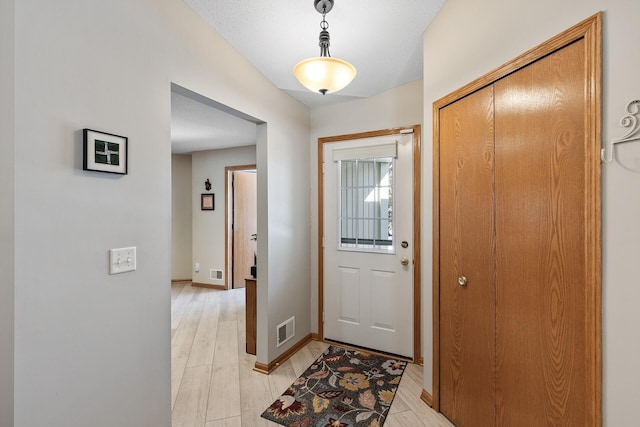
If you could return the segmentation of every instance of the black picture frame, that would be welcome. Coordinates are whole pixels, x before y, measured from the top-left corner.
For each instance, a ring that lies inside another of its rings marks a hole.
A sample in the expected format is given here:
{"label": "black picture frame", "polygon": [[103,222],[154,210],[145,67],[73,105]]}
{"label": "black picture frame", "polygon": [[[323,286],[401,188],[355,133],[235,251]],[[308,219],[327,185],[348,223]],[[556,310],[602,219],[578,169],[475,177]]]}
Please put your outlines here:
{"label": "black picture frame", "polygon": [[206,211],[211,211],[215,210],[215,195],[213,194],[208,194],[202,193],[201,196],[201,210]]}
{"label": "black picture frame", "polygon": [[83,170],[94,171],[125,175],[128,174],[128,138],[123,136],[107,133],[85,128],[83,131]]}

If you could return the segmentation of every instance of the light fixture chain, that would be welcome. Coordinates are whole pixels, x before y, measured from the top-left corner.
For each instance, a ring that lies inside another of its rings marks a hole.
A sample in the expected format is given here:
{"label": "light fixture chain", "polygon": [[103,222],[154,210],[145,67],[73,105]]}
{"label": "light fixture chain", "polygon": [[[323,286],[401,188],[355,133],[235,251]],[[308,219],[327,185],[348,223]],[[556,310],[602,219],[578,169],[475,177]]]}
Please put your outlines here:
{"label": "light fixture chain", "polygon": [[326,18],[326,13],[323,13],[323,18],[320,24],[321,29],[323,30],[327,30],[329,26],[328,21],[327,23],[325,16]]}
{"label": "light fixture chain", "polygon": [[323,18],[320,24],[322,30],[319,35],[320,57],[331,57],[329,50],[330,42],[330,36],[328,30],[329,25],[325,18],[326,15],[326,7],[322,9],[325,11],[323,14]]}

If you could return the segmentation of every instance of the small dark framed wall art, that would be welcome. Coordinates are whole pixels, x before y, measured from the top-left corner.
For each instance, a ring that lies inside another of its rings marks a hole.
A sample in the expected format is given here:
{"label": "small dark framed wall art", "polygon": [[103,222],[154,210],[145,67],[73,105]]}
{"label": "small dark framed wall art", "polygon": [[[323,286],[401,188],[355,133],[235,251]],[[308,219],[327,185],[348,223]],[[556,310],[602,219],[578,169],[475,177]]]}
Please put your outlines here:
{"label": "small dark framed wall art", "polygon": [[127,169],[128,159],[128,137],[111,134],[85,128],[83,131],[83,170],[104,172],[124,175],[128,173]]}
{"label": "small dark framed wall art", "polygon": [[213,211],[215,207],[214,200],[214,194],[201,194],[201,210],[208,211]]}

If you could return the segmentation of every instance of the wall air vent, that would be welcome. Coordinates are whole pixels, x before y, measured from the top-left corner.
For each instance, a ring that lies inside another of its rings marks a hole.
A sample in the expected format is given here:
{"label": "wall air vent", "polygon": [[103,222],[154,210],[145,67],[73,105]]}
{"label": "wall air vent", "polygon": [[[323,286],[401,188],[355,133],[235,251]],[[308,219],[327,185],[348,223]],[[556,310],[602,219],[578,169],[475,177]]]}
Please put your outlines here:
{"label": "wall air vent", "polygon": [[210,280],[218,282],[221,282],[218,284],[224,284],[223,281],[224,279],[223,270],[215,269],[211,269],[210,272]]}
{"label": "wall air vent", "polygon": [[282,323],[277,326],[277,347],[281,346],[295,336],[295,316]]}

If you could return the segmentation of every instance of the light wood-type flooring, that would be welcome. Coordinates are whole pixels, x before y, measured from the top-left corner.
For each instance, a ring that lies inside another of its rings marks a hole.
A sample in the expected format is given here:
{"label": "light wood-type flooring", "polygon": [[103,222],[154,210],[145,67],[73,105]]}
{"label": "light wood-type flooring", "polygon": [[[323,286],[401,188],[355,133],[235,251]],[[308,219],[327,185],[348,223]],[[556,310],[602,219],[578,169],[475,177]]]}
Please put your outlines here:
{"label": "light wood-type flooring", "polygon": [[[328,347],[326,343],[315,341],[309,343],[269,375],[260,374],[252,370],[257,358],[245,352],[245,289],[222,291],[191,287],[190,282],[172,283],[171,351],[172,369],[172,427],[253,427],[278,425],[260,417],[261,413]],[[422,366],[410,365],[404,374],[384,427],[448,427],[453,426],[442,415],[435,412],[419,399],[422,389]]]}

